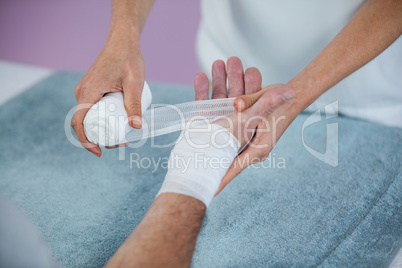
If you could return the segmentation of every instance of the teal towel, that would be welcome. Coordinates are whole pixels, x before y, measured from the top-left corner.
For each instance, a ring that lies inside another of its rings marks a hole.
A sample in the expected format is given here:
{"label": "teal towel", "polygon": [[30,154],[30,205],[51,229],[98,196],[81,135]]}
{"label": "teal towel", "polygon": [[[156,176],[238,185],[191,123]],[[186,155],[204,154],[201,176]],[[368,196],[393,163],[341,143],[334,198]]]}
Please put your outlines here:
{"label": "teal towel", "polygon": [[[288,129],[262,167],[258,164],[242,173],[210,204],[198,241],[193,260],[193,267],[380,267],[388,264],[402,244],[402,171],[401,167],[402,130],[343,117],[331,118],[308,126],[304,132],[306,145],[320,152],[325,152],[326,123],[339,124],[339,164],[334,168],[311,155],[302,144],[302,126],[310,114],[301,114]],[[0,193],[17,203],[33,221],[48,244],[56,260],[66,267],[102,267],[140,221],[152,202],[166,174],[165,166],[156,169],[144,161],[143,166],[138,168],[135,161],[138,156],[162,161],[168,157],[172,146],[160,149],[154,146],[174,142],[179,132],[155,138],[153,146],[149,139],[141,148],[125,150],[125,160],[119,160],[118,150],[105,150],[100,159],[73,145],[67,140],[64,130],[64,123],[67,112],[77,103],[72,90],[82,77],[79,73],[62,72],[48,78],[0,107]],[[153,103],[177,103],[194,100],[193,88],[150,83],[154,98]]]}

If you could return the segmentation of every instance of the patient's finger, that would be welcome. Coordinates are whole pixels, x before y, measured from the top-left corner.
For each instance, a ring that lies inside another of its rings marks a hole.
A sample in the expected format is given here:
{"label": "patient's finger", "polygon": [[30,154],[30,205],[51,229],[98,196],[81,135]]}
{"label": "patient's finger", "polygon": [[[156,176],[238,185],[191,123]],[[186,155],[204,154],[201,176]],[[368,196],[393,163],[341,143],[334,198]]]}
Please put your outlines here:
{"label": "patient's finger", "polygon": [[235,97],[246,94],[245,93],[244,84],[244,73],[243,66],[241,60],[237,57],[232,57],[228,59],[227,64],[227,77],[229,89],[229,97]]}
{"label": "patient's finger", "polygon": [[209,98],[209,82],[207,76],[203,73],[201,72],[196,74],[194,85],[195,91],[195,100],[208,100]]}
{"label": "patient's finger", "polygon": [[212,91],[212,99],[221,98],[227,98],[226,76],[225,63],[225,62],[221,60],[218,60],[213,63],[212,68],[212,82],[213,86]]}
{"label": "patient's finger", "polygon": [[257,68],[253,67],[246,69],[244,76],[245,90],[245,94],[252,94],[261,90],[262,88],[262,77],[260,72]]}

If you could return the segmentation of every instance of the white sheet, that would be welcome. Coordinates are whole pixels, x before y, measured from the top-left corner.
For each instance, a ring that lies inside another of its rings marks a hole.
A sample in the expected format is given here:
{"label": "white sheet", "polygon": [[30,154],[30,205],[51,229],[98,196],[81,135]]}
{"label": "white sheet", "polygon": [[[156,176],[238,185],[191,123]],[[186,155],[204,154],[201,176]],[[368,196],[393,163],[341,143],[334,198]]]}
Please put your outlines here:
{"label": "white sheet", "polygon": [[39,67],[30,66],[28,65],[10,62],[0,60],[0,105],[1,105],[12,98],[24,91],[31,86],[41,80],[52,74],[54,71],[50,69]]}

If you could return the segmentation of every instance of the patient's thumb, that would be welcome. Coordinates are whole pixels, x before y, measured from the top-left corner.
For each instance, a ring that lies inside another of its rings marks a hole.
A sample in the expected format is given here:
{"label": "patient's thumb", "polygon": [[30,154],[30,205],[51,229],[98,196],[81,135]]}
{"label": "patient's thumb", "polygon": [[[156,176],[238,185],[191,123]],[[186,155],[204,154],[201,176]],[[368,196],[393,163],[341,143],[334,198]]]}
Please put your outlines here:
{"label": "patient's thumb", "polygon": [[142,124],[141,99],[142,91],[144,85],[144,81],[139,82],[130,82],[123,84],[124,104],[127,114],[129,123],[131,127],[136,128],[141,128]]}

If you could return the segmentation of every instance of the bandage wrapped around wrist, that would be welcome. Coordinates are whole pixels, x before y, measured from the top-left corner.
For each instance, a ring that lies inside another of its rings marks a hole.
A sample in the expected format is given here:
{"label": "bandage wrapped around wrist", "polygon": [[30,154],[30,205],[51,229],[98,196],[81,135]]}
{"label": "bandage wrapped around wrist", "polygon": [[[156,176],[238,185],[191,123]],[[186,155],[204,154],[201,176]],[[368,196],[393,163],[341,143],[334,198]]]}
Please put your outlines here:
{"label": "bandage wrapped around wrist", "polygon": [[193,197],[200,200],[208,207],[218,189],[222,179],[238,153],[241,145],[231,132],[219,125],[211,123],[186,128],[181,134],[177,142],[170,155],[169,162],[169,168],[164,182],[157,196],[163,193],[177,193]]}

